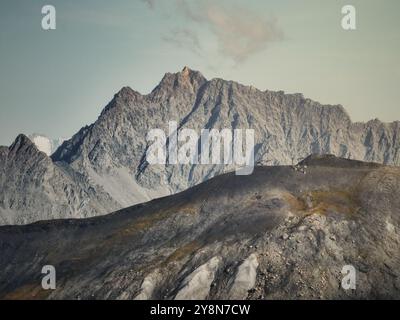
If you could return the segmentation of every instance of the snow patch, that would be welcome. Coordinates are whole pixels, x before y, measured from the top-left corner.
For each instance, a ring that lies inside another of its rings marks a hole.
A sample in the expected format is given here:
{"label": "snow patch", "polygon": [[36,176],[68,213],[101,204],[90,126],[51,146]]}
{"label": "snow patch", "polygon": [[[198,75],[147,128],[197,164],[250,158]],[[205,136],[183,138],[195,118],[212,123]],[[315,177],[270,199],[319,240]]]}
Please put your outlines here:
{"label": "snow patch", "polygon": [[145,277],[142,283],[141,288],[141,292],[133,299],[136,300],[147,300],[151,299],[153,293],[157,283],[159,280],[160,273],[159,275],[158,271],[157,271],[152,273]]}
{"label": "snow patch", "polygon": [[180,290],[175,297],[175,300],[204,300],[208,296],[210,289],[212,283],[220,261],[220,257],[214,257],[204,264],[199,267],[183,280]]}
{"label": "snow patch", "polygon": [[29,139],[34,143],[39,150],[45,153],[49,156],[54,153],[59,146],[66,140],[65,138],[51,139],[48,137],[44,135],[36,134],[31,134],[33,135],[29,135]]}
{"label": "snow patch", "polygon": [[234,282],[230,290],[229,295],[229,299],[237,300],[241,300],[247,298],[248,292],[250,289],[254,288],[256,282],[257,270],[259,263],[258,264],[257,254],[253,253],[239,266]]}

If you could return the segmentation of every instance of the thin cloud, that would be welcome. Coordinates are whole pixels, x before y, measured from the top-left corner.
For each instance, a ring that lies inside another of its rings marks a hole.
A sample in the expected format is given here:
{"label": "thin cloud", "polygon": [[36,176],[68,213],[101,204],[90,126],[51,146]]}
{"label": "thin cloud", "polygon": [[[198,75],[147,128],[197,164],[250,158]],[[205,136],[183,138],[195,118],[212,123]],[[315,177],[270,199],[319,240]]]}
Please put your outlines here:
{"label": "thin cloud", "polygon": [[211,5],[206,8],[206,22],[219,40],[220,49],[222,53],[230,57],[237,62],[242,62],[252,55],[265,49],[269,44],[283,38],[283,32],[277,26],[275,20],[269,20],[259,15],[242,8],[225,8],[215,5]]}
{"label": "thin cloud", "polygon": [[[219,51],[224,58],[231,58],[234,62],[239,63],[243,62],[253,55],[266,49],[272,43],[283,39],[284,34],[278,25],[276,19],[272,19],[251,10],[246,7],[239,6],[222,2],[217,4],[215,1],[201,1],[176,0],[175,14],[180,14],[192,23],[192,28],[186,27],[178,32],[171,30],[170,35],[162,37],[165,41],[169,41],[180,46],[199,52],[204,51],[196,31],[196,25],[206,27],[214,36],[217,41]],[[154,10],[156,0],[143,0]]]}
{"label": "thin cloud", "polygon": [[197,35],[193,30],[185,28],[177,28],[166,34],[161,38],[168,43],[172,43],[176,46],[182,48],[187,48],[197,54],[201,55],[202,50],[199,39]]}
{"label": "thin cloud", "polygon": [[203,25],[206,25],[217,38],[219,47],[222,54],[231,58],[236,62],[243,62],[252,55],[265,49],[271,43],[283,39],[283,31],[279,28],[275,19],[270,19],[246,8],[232,5],[229,6],[208,1],[201,4],[194,8],[189,5],[187,1],[183,0],[178,0],[182,12],[188,19]]}
{"label": "thin cloud", "polygon": [[155,4],[156,0],[140,0],[143,2],[151,9],[155,9]]}

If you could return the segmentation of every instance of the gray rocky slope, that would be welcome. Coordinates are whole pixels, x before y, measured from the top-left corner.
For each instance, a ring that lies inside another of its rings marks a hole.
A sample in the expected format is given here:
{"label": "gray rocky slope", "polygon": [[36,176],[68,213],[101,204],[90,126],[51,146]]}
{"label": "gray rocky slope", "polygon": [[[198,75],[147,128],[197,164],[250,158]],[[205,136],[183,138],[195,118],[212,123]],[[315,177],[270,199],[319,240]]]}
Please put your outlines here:
{"label": "gray rocky slope", "polygon": [[98,188],[91,185],[85,177],[71,170],[67,166],[55,165],[51,159],[43,152],[39,151],[35,145],[25,135],[19,135],[13,144],[9,148],[0,146],[0,205],[1,211],[0,224],[23,224],[38,220],[52,219],[64,216],[77,218],[94,215],[104,210],[112,211],[117,205],[109,195]]}
{"label": "gray rocky slope", "polygon": [[[148,165],[144,155],[148,147],[146,136],[150,129],[159,128],[167,131],[168,121],[178,121],[180,130],[184,128],[195,129],[199,134],[201,129],[248,128],[255,130],[255,157],[258,164],[276,165],[291,164],[311,154],[333,154],[347,158],[398,165],[400,161],[399,146],[400,122],[386,123],[375,120],[364,123],[353,123],[342,106],[322,105],[298,94],[286,94],[282,92],[262,91],[230,81],[219,79],[207,80],[198,72],[185,67],[181,72],[165,75],[157,87],[149,94],[143,95],[127,87],[121,88],[94,123],[83,128],[69,140],[63,143],[52,156],[53,165],[85,180],[93,189],[103,193],[113,200],[104,210],[95,201],[92,207],[69,205],[62,210],[43,210],[43,206],[26,206],[19,191],[9,188],[0,203],[0,224],[30,222],[50,217],[59,218],[105,214],[111,205],[115,210],[162,196],[179,192],[215,176],[232,170],[233,166],[213,165]],[[19,175],[27,181],[35,181],[33,174],[22,162],[10,175]],[[55,201],[70,202],[70,198],[61,193],[56,195]],[[10,208],[11,197],[20,204],[18,208]],[[53,185],[44,185],[44,189],[54,189]],[[83,197],[82,202],[91,200]],[[93,206],[101,209],[92,211]]]}
{"label": "gray rocky slope", "polygon": [[[333,156],[310,156],[296,167],[288,166],[259,166],[251,176],[237,176],[232,173],[224,174],[177,194],[127,208],[109,215],[94,218],[40,222],[24,226],[0,226],[0,299],[259,299],[345,299],[400,298],[400,168],[337,158]],[[57,289],[41,290],[41,270],[44,265],[52,265],[56,268]],[[356,289],[343,290],[341,283],[344,276],[341,272],[344,265],[352,265],[356,271]]]}

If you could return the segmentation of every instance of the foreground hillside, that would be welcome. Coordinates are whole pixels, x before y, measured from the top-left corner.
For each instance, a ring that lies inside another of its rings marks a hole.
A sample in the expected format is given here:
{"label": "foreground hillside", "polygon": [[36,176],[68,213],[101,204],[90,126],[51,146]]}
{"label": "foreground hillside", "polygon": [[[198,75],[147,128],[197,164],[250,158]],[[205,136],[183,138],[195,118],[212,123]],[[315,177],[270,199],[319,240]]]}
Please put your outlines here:
{"label": "foreground hillside", "polygon": [[[299,166],[257,167],[252,176],[236,176],[230,173],[219,176],[181,193],[142,204],[102,217],[79,220],[58,220],[39,222],[31,225],[0,227],[0,299],[56,299],[60,298],[77,299],[281,299],[308,298],[314,299],[385,298],[400,298],[400,168],[341,159],[330,156],[306,158]],[[41,290],[41,267],[49,264],[55,266],[57,273],[57,290]],[[341,268],[346,265],[353,265],[357,271],[356,290],[346,290],[341,287]]]}

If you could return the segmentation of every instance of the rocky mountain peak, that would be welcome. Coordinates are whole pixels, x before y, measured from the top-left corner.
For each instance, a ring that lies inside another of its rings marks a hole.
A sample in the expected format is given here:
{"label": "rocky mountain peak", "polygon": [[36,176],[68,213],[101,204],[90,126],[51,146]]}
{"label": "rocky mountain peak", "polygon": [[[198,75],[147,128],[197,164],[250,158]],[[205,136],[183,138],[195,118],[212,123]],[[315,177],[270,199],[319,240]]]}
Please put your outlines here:
{"label": "rocky mountain peak", "polygon": [[153,90],[152,94],[158,94],[162,92],[172,93],[178,91],[182,91],[187,90],[191,93],[195,93],[203,84],[207,82],[207,79],[198,71],[193,70],[185,66],[181,72],[173,73],[166,73],[157,87]]}
{"label": "rocky mountain peak", "polygon": [[203,76],[201,72],[194,70],[186,66],[183,66],[185,67],[181,70],[182,71],[174,74],[180,75],[183,78],[190,79],[197,78],[201,78],[205,80],[206,80],[204,76]]}
{"label": "rocky mountain peak", "polygon": [[[150,165],[146,162],[146,150],[149,145],[146,136],[151,128],[166,128],[170,120],[178,122],[181,129],[186,128],[199,132],[203,129],[250,128],[255,132],[255,163],[270,165],[293,165],[311,154],[332,154],[344,158],[396,165],[400,164],[400,128],[398,123],[384,124],[377,120],[366,123],[353,123],[341,105],[323,105],[300,94],[286,94],[282,92],[260,91],[236,82],[216,78],[209,81],[199,72],[186,67],[179,72],[166,74],[155,89],[149,95],[142,95],[129,87],[124,87],[114,96],[94,123],[83,128],[70,139],[64,142],[52,156],[53,164],[50,159],[38,151],[26,136],[20,135],[10,149],[15,151],[30,145],[32,152],[21,153],[20,161],[9,158],[8,151],[0,151],[14,167],[12,171],[5,165],[5,161],[0,161],[0,171],[7,172],[11,181],[18,172],[25,179],[20,183],[25,186],[26,176],[32,176],[32,181],[38,178],[30,168],[37,166],[31,159],[40,161],[53,170],[68,173],[68,177],[59,177],[48,183],[51,188],[58,183],[64,184],[66,180],[74,182],[74,193],[90,185],[90,190],[97,190],[93,197],[93,204],[89,209],[80,203],[71,209],[76,217],[96,215],[104,212],[105,205],[114,210],[181,191],[225,172],[234,170],[234,164],[228,166],[187,164],[174,166]],[[42,211],[42,205],[24,207],[24,198],[20,202],[21,221],[36,221]],[[304,164],[313,163],[326,167],[346,167],[348,162],[313,156],[306,159]],[[57,192],[53,197],[68,202],[72,196]],[[46,216],[68,216],[69,212],[56,213],[49,207]],[[23,194],[15,188],[8,191],[10,197]],[[94,199],[100,189],[104,192],[100,199]],[[38,213],[33,219],[29,213],[36,209]],[[0,215],[11,216],[0,208]],[[78,201],[87,201],[83,193]],[[108,199],[104,204],[103,199]]]}
{"label": "rocky mountain peak", "polygon": [[[34,142],[25,135],[20,133],[15,140],[9,147],[6,155],[8,164],[12,164],[14,170],[20,166],[24,168],[19,172],[14,172],[14,176],[21,173],[28,168],[30,170],[34,169],[39,171],[39,168],[47,168],[53,166],[51,158],[44,152],[39,149]],[[7,174],[13,175],[12,170]]]}
{"label": "rocky mountain peak", "polygon": [[128,86],[124,86],[115,94],[113,99],[109,104],[104,110],[105,111],[118,105],[124,104],[125,105],[129,105],[136,101],[141,100],[143,96],[137,91],[134,90]]}
{"label": "rocky mountain peak", "polygon": [[39,151],[35,145],[27,136],[23,134],[19,134],[15,140],[9,148],[10,153],[12,152],[17,153],[21,151],[22,150],[31,149],[31,150],[39,152]]}
{"label": "rocky mountain peak", "polygon": [[128,86],[125,86],[120,89],[120,90],[115,96],[119,98],[131,98],[133,99],[141,95],[140,93],[134,90]]}
{"label": "rocky mountain peak", "polygon": [[189,76],[189,75],[192,70],[190,69],[186,66],[182,69],[181,73],[185,76]]}

